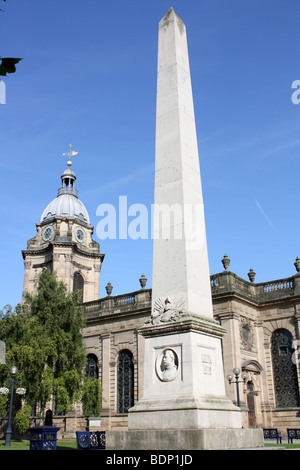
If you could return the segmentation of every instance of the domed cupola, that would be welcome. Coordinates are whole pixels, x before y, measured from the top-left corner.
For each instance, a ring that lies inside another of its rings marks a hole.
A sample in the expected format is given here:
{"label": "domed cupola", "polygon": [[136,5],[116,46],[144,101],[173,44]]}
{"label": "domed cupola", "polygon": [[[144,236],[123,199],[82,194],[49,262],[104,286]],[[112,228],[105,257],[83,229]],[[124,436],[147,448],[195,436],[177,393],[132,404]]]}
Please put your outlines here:
{"label": "domed cupola", "polygon": [[58,196],[65,194],[70,194],[76,197],[78,197],[78,191],[74,188],[74,184],[76,179],[75,173],[70,168],[66,169],[61,177],[62,182],[62,186],[58,191]]}
{"label": "domed cupola", "polygon": [[78,198],[78,193],[74,186],[76,178],[75,174],[71,169],[72,162],[71,160],[71,156],[75,155],[79,152],[73,152],[70,144],[70,151],[66,154],[69,158],[67,163],[68,167],[61,176],[62,184],[61,188],[59,188],[57,197],[52,201],[48,205],[43,212],[40,221],[42,224],[58,217],[67,218],[72,218],[81,223],[89,225],[90,221],[88,213],[83,203]]}
{"label": "domed cupola", "polygon": [[76,290],[82,290],[82,301],[96,300],[99,296],[99,289],[100,271],[104,256],[100,251],[99,243],[92,239],[94,227],[90,225],[89,215],[84,205],[78,198],[77,191],[74,186],[76,179],[75,173],[71,169],[72,162],[70,158],[78,153],[73,151],[70,144],[70,150],[66,154],[69,158],[67,163],[68,167],[61,176],[62,184],[58,191],[58,195],[43,211],[40,222],[36,224],[37,234],[27,242],[27,249],[22,251],[24,262],[24,292],[35,293],[39,274],[42,269],[46,268],[56,272],[59,280],[65,283],[69,291]]}

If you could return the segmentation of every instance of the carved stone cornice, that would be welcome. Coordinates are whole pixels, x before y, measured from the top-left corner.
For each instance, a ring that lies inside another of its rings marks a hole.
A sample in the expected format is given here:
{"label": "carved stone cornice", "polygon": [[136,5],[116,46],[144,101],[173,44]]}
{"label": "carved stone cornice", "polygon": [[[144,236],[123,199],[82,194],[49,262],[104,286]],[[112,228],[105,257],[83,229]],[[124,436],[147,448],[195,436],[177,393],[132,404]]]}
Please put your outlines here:
{"label": "carved stone cornice", "polygon": [[86,270],[91,270],[92,268],[81,264],[75,261],[74,260],[72,264],[74,264],[72,265],[79,269]]}
{"label": "carved stone cornice", "polygon": [[226,331],[216,320],[187,313],[183,313],[180,317],[180,319],[176,321],[161,323],[153,325],[152,323],[146,323],[143,327],[139,328],[138,333],[142,334],[145,338],[150,337],[183,333],[190,332],[195,332],[204,334],[210,336],[221,338],[226,334]]}
{"label": "carved stone cornice", "polygon": [[48,260],[38,264],[34,264],[33,263],[32,268],[36,269],[37,268],[42,268],[47,267],[50,263],[51,265],[52,259],[50,259]]}
{"label": "carved stone cornice", "polygon": [[68,241],[53,241],[48,243],[45,247],[22,250],[22,255],[24,260],[28,256],[39,256],[44,255],[50,252],[52,252],[54,247],[72,247],[73,251],[84,257],[90,258],[98,260],[102,263],[104,259],[105,255],[98,252],[91,251],[87,251],[80,248],[76,242]]}
{"label": "carved stone cornice", "polygon": [[221,320],[238,320],[239,322],[240,316],[238,313],[230,311],[226,312],[218,312],[214,313],[214,317],[216,317]]}
{"label": "carved stone cornice", "polygon": [[32,249],[22,250],[22,255],[24,260],[27,256],[39,256],[44,255],[52,251],[48,244],[47,246],[42,248],[36,249]]}

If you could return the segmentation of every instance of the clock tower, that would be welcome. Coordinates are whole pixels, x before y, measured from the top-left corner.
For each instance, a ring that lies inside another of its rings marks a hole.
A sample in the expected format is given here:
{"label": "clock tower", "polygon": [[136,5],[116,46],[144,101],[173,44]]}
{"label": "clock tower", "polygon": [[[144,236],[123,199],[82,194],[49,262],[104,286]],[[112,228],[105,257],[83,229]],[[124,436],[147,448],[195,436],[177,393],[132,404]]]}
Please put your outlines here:
{"label": "clock tower", "polygon": [[40,273],[44,268],[57,272],[57,279],[65,283],[69,292],[81,289],[83,302],[97,300],[99,296],[100,271],[104,256],[100,251],[100,245],[92,238],[94,227],[90,225],[89,215],[83,203],[79,200],[77,190],[75,186],[76,175],[71,169],[72,162],[70,158],[78,153],[72,150],[70,144],[70,150],[66,154],[69,158],[67,163],[68,167],[61,176],[62,183],[57,196],[43,211],[40,222],[36,224],[37,234],[27,242],[27,249],[22,251],[24,262],[24,278],[23,295],[26,291],[31,294],[35,292]]}

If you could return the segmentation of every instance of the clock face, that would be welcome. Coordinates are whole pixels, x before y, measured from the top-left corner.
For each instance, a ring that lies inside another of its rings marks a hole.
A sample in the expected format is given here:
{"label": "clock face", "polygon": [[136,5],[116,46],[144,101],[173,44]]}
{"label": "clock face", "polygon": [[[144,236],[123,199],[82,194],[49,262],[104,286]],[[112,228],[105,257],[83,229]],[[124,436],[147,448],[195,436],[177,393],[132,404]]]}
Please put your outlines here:
{"label": "clock face", "polygon": [[49,241],[51,238],[54,231],[53,227],[52,226],[48,226],[44,228],[42,235],[43,240],[45,241]]}
{"label": "clock face", "polygon": [[76,240],[80,243],[83,243],[85,239],[86,235],[84,230],[80,227],[77,227],[75,230],[75,236]]}

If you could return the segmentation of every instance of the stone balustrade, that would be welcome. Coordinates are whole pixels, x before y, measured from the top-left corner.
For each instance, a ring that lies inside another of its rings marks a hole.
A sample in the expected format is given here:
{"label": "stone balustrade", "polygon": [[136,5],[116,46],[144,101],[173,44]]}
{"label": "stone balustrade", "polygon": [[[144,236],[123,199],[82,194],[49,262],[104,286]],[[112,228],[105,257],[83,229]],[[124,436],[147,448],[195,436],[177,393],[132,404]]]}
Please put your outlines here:
{"label": "stone balustrade", "polygon": [[91,318],[95,316],[100,316],[110,314],[128,312],[134,309],[135,310],[146,308],[151,308],[151,289],[141,289],[141,290],[123,295],[109,296],[97,300],[84,303],[84,306],[87,318]]}
{"label": "stone balustrade", "polygon": [[287,278],[271,281],[270,282],[256,283],[247,281],[239,277],[231,271],[225,271],[211,276],[211,285],[212,295],[214,296],[223,294],[234,293],[258,302],[270,301],[288,296],[300,294],[300,277],[298,274],[294,276]]}
{"label": "stone balustrade", "polygon": [[284,290],[288,290],[292,291],[292,290],[294,286],[293,279],[282,279],[284,280],[280,280],[267,283],[263,284],[263,292],[266,293],[272,293]]}
{"label": "stone balustrade", "polygon": [[[211,282],[211,290],[213,298],[221,295],[235,294],[258,303],[270,301],[294,295],[300,295],[300,274],[291,277],[262,283],[255,283],[247,281],[230,271],[224,271],[210,276]],[[123,295],[109,296],[97,300],[84,303],[85,310],[87,318],[98,317],[104,315],[118,313],[125,313],[133,310],[146,309],[151,309],[151,289],[141,289],[137,291]]]}

